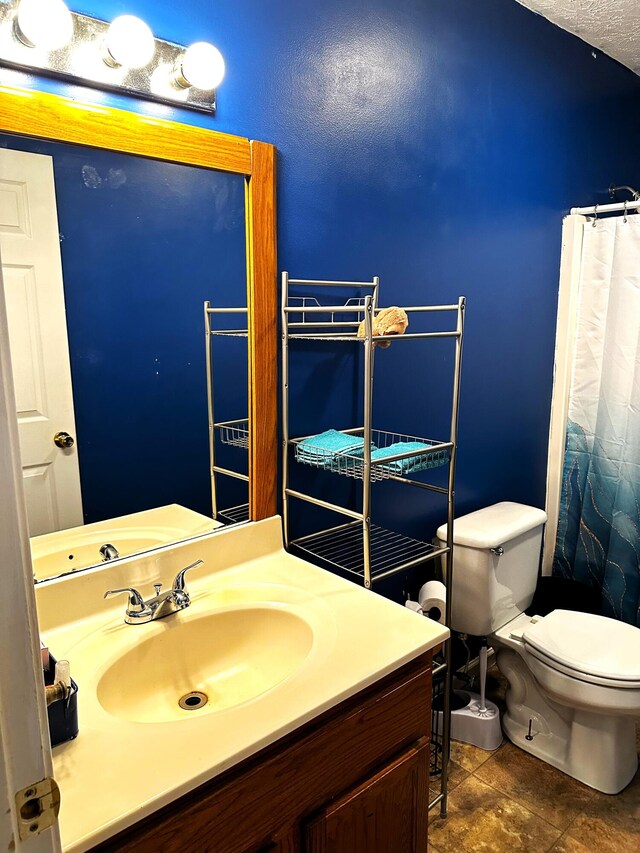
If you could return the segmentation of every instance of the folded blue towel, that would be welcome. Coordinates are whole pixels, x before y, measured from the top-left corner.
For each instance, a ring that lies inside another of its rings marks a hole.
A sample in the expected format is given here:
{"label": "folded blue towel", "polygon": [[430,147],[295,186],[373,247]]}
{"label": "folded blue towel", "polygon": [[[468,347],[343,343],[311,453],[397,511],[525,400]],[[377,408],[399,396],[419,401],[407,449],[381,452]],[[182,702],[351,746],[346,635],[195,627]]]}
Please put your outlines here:
{"label": "folded blue towel", "polygon": [[[331,429],[323,433],[303,440],[296,445],[296,461],[309,465],[352,476],[356,475],[356,470],[358,463],[354,461],[353,456],[360,459],[364,458],[364,442],[363,438]],[[373,442],[371,446],[375,450]]]}
{"label": "folded blue towel", "polygon": [[373,451],[371,455],[372,463],[397,454],[412,451],[423,454],[419,456],[410,456],[402,459],[394,460],[383,466],[376,466],[401,474],[433,467],[446,463],[448,459],[448,451],[443,449],[432,454],[426,454],[422,452],[430,449],[430,445],[419,441],[401,441]]}
{"label": "folded blue towel", "polygon": [[305,439],[297,444],[297,457],[303,461],[326,459],[331,459],[337,455],[349,454],[358,455],[364,455],[364,439],[332,429],[323,433]]}

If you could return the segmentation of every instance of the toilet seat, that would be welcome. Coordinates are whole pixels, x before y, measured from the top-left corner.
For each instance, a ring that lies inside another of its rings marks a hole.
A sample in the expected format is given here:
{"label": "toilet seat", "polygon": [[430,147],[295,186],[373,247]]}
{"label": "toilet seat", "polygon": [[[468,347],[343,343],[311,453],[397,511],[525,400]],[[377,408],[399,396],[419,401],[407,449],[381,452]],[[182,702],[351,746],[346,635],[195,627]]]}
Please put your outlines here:
{"label": "toilet seat", "polygon": [[607,617],[579,612],[556,610],[547,616],[528,624],[522,636],[526,651],[550,667],[582,681],[605,686],[633,689],[640,689],[640,629]]}

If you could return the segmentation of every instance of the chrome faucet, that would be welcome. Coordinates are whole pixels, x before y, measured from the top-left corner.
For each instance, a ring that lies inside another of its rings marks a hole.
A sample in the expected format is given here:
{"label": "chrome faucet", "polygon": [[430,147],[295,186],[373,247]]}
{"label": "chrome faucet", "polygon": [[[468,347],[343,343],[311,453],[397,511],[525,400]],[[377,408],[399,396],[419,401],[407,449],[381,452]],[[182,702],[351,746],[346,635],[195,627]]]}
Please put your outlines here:
{"label": "chrome faucet", "polygon": [[107,561],[119,558],[120,555],[118,551],[115,546],[110,543],[106,543],[100,547],[99,552],[103,556],[103,561]]}
{"label": "chrome faucet", "polygon": [[136,588],[126,588],[105,591],[104,598],[120,593],[128,593],[128,604],[124,619],[127,624],[142,624],[162,618],[184,609],[190,605],[190,598],[185,585],[185,576],[186,572],[203,564],[204,560],[198,560],[178,572],[170,590],[161,591],[162,587],[161,583],[154,584],[156,595],[145,601]]}

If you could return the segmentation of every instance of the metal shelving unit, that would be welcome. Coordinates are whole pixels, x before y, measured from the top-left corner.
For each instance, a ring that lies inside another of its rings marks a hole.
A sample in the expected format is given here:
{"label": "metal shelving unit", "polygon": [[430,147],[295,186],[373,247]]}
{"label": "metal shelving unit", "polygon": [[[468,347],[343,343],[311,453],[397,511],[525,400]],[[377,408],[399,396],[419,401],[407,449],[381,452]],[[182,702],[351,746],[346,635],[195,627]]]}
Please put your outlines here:
{"label": "metal shelving unit", "polygon": [[[466,299],[461,296],[455,304],[405,307],[408,316],[432,313],[455,314],[454,327],[440,331],[411,332],[400,335],[373,336],[373,320],[378,311],[379,279],[363,282],[293,279],[285,271],[282,275],[281,319],[282,328],[283,527],[286,547],[330,569],[337,570],[361,580],[368,589],[376,582],[439,557],[445,560],[447,592],[447,625],[451,620],[451,600],[454,493],[461,363]],[[364,347],[363,384],[363,425],[339,431],[363,439],[363,446],[356,451],[336,452],[313,444],[313,436],[289,438],[289,344],[292,340],[351,344]],[[449,338],[455,345],[450,432],[447,440],[427,439],[373,428],[372,405],[374,370],[374,346],[390,341],[405,346],[407,341]],[[447,542],[443,548],[373,525],[371,517],[371,484],[382,480],[388,480],[441,494],[447,499]],[[290,459],[292,455],[298,463],[352,478],[362,483],[361,511],[329,502],[291,488],[289,484]],[[290,499],[304,501],[350,518],[347,523],[292,540],[289,535]],[[430,810],[439,804],[442,816],[446,816],[449,747],[450,741],[451,643],[446,641],[443,662],[434,667],[433,674],[444,673],[444,702],[441,750],[442,764],[440,793],[429,803]],[[323,304],[317,296],[291,295],[290,286],[331,294],[333,288],[367,291],[366,295],[351,297],[342,304]],[[447,488],[418,480],[410,475],[441,465],[448,465]],[[403,451],[401,447],[389,448],[402,442],[420,442],[421,448]]]}
{"label": "metal shelving unit", "polygon": [[247,329],[214,329],[212,323],[213,315],[236,314],[247,316],[247,308],[234,308],[212,307],[210,301],[204,301],[205,348],[208,416],[209,428],[209,449],[210,463],[209,467],[211,490],[212,514],[213,519],[229,524],[249,520],[249,503],[221,510],[218,506],[216,484],[216,476],[221,475],[249,482],[249,475],[219,466],[216,462],[215,445],[217,432],[220,440],[224,445],[245,449],[249,447],[249,425],[248,418],[219,422],[215,423],[214,412],[214,396],[212,342],[213,337],[248,337]]}

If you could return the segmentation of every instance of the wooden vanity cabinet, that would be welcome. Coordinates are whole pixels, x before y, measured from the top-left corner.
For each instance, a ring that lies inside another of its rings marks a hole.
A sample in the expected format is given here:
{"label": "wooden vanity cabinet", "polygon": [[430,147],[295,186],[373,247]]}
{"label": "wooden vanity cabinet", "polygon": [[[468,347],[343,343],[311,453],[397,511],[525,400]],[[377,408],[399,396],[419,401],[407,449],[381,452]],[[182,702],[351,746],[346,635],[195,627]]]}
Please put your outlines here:
{"label": "wooden vanity cabinet", "polygon": [[128,853],[302,853],[427,853],[428,786],[431,695],[431,654],[425,654],[216,778],[170,804],[97,847],[94,851],[124,851]]}
{"label": "wooden vanity cabinet", "polygon": [[316,817],[305,824],[303,832],[303,849],[309,853],[366,853],[371,850],[380,853],[426,850],[427,830],[427,817],[426,806],[428,794],[429,744],[428,738],[423,738],[373,776],[328,806]]}

